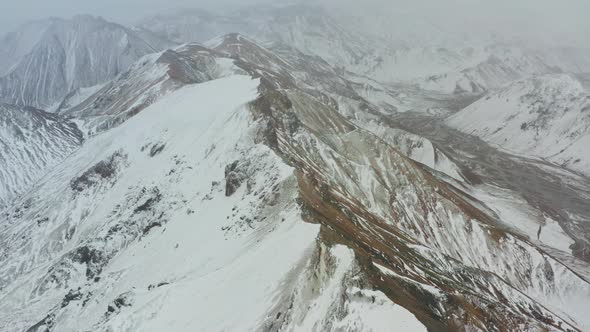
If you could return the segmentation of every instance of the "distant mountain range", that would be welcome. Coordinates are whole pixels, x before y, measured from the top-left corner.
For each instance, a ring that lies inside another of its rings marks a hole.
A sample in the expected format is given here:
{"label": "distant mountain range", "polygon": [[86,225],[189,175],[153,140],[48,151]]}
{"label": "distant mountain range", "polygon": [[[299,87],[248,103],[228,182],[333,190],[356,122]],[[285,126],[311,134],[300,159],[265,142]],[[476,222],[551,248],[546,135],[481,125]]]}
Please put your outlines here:
{"label": "distant mountain range", "polygon": [[0,101],[11,104],[24,105],[44,109],[48,109],[60,102],[67,94],[76,89],[89,87],[106,82],[125,70],[140,57],[169,47],[173,44],[146,31],[131,29],[91,16],[78,16],[68,20],[54,18],[27,24],[18,30],[5,36],[0,42],[2,46],[0,53]]}

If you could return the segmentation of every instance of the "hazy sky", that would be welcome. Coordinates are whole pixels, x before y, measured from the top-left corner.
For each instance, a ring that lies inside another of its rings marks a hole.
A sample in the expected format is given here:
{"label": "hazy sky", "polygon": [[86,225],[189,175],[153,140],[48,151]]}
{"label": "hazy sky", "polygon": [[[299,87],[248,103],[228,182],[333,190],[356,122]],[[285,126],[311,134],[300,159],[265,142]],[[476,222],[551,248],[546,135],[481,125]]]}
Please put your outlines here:
{"label": "hazy sky", "polygon": [[338,8],[348,7],[351,15],[373,18],[368,21],[374,23],[374,31],[386,26],[394,33],[398,30],[402,34],[411,33],[413,28],[418,29],[417,21],[434,25],[441,29],[452,33],[463,32],[478,32],[497,33],[507,37],[513,35],[523,39],[527,39],[550,44],[571,40],[571,43],[590,45],[590,18],[590,0],[404,0],[362,0],[362,6],[355,0],[321,0],[329,3]]}
{"label": "hazy sky", "polygon": [[128,23],[133,22],[147,15],[155,14],[159,11],[178,7],[199,7],[213,9],[225,6],[234,6],[246,3],[255,3],[269,0],[173,0],[172,0],[0,0],[0,34],[14,29],[26,21],[43,18],[50,16],[65,17],[70,17],[77,14],[90,14],[103,17],[121,23]]}
{"label": "hazy sky", "polygon": [[548,40],[569,38],[574,39],[587,40],[590,33],[590,0],[277,0],[273,1],[269,0],[0,0],[0,33],[4,33],[15,28],[24,21],[52,16],[67,17],[84,13],[98,15],[117,22],[126,24],[135,22],[142,17],[164,10],[185,7],[200,7],[210,9],[219,9],[225,7],[239,7],[254,3],[267,2],[275,3],[301,1],[309,3],[321,3],[353,16],[372,18],[366,21],[373,25],[373,29],[392,32],[409,33],[419,22],[436,25],[451,31],[473,31],[484,29],[516,34],[528,37]]}

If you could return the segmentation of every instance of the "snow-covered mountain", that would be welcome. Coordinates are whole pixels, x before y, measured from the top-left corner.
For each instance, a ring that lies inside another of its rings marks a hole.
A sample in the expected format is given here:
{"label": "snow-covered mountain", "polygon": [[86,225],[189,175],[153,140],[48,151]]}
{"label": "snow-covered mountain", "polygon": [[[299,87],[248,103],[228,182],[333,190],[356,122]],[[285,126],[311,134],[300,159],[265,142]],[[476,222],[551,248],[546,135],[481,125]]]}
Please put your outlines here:
{"label": "snow-covered mountain", "polygon": [[[332,65],[347,71],[372,78],[381,82],[414,84],[423,89],[447,93],[480,93],[497,88],[512,81],[540,74],[547,74],[564,71],[579,72],[590,72],[590,63],[585,49],[573,48],[540,49],[521,44],[487,39],[477,42],[470,38],[461,43],[455,40],[455,36],[448,36],[453,42],[445,43],[442,37],[436,37],[437,43],[428,43],[422,40],[411,42],[407,39],[399,40],[383,32],[377,33],[372,30],[363,30],[351,17],[342,17],[330,12],[323,7],[299,4],[264,6],[214,14],[198,10],[187,10],[162,14],[142,20],[138,25],[163,37],[180,42],[204,42],[216,36],[238,31],[266,44],[279,43],[293,47],[308,55],[319,56]],[[436,30],[436,26],[427,26],[427,30],[438,36],[441,32]]]}
{"label": "snow-covered mountain", "polygon": [[541,76],[515,82],[497,91],[492,92],[466,108],[450,117],[447,121],[451,126],[515,153],[539,157],[585,174],[590,176],[590,153],[588,147],[590,143],[590,95],[576,79],[568,75]]}
{"label": "snow-covered mountain", "polygon": [[[83,101],[72,107],[59,107],[57,113],[66,117],[73,117],[86,121],[86,126],[92,132],[104,130],[122,122],[131,116],[136,114],[168,92],[173,91],[186,84],[203,82],[222,76],[227,69],[221,62],[216,62],[213,55],[216,53],[199,45],[191,44],[176,49],[148,55],[142,58],[127,71],[123,73],[88,96],[84,96]],[[232,62],[228,59],[228,64]]]}
{"label": "snow-covered mountain", "polygon": [[368,36],[359,31],[347,28],[349,22],[342,22],[331,15],[323,7],[298,4],[290,5],[260,6],[222,14],[213,14],[201,11],[188,11],[174,12],[144,19],[140,22],[140,26],[166,38],[181,42],[203,42],[217,36],[233,32],[239,32],[267,44],[278,43],[291,46],[306,54],[319,56],[331,64],[359,74],[368,75],[381,80],[396,81],[408,80],[429,75],[440,74],[465,65],[476,55],[472,50],[464,49],[454,50],[436,47],[394,47],[385,41],[373,36]]}
{"label": "snow-covered mountain", "polygon": [[309,55],[318,55],[332,64],[374,63],[375,57],[369,53],[368,45],[361,35],[345,29],[329,16],[323,8],[316,6],[298,5],[273,5],[242,9],[221,14],[213,14],[197,10],[186,10],[164,14],[142,20],[138,25],[163,37],[179,42],[205,42],[215,37],[237,32],[255,39],[265,44],[279,42],[283,44],[292,46]]}
{"label": "snow-covered mountain", "polygon": [[[2,260],[12,266],[2,270],[2,322],[7,329],[94,330],[123,329],[152,330],[189,328],[266,329],[273,326],[330,327],[335,324],[360,328],[381,328],[393,324],[415,330],[425,330],[411,313],[387,299],[383,293],[366,287],[350,274],[358,269],[352,250],[342,246],[326,246],[316,242],[320,226],[303,222],[301,208],[297,203],[297,182],[292,169],[267,144],[266,124],[251,111],[263,80],[240,75],[232,76],[178,89],[114,129],[95,136],[41,181],[40,187],[21,201],[27,203],[22,215],[8,213],[2,227]],[[331,302],[337,293],[352,297],[335,307]],[[232,72],[246,72],[220,57],[220,66],[229,66]],[[30,213],[43,215],[35,226],[25,221],[31,217]],[[29,241],[41,241],[29,251],[23,244]],[[19,296],[31,292],[33,303]],[[136,260],[137,268],[130,268],[128,259]],[[309,304],[317,307],[313,314],[306,309]],[[204,50],[192,47],[194,57]],[[288,303],[296,303],[295,308],[287,309]],[[153,264],[154,259],[170,265]],[[29,234],[23,238],[15,235],[22,232]],[[344,319],[337,313],[350,312]],[[19,256],[11,252],[21,250]]]}
{"label": "snow-covered mountain", "polygon": [[104,20],[104,19],[86,15],[75,17],[69,20],[55,18],[30,23],[4,37],[0,42],[0,58],[0,101],[12,104],[23,105],[46,109],[61,101],[67,94],[76,89],[91,87],[109,80],[126,69],[140,57],[163,49],[171,45],[171,43],[146,31],[134,30]]}
{"label": "snow-covered mountain", "polygon": [[323,61],[288,47],[266,48],[239,34],[230,34],[201,46],[192,44],[143,58],[80,105],[62,112],[81,121],[95,134],[0,215],[0,322],[7,331],[158,331],[162,330],[373,331],[522,330],[586,330],[590,325],[586,303],[590,295],[588,279],[526,237],[506,228],[498,216],[455,184],[462,178],[450,159],[434,157],[430,166],[450,175],[450,180],[405,156],[394,145],[397,136],[407,143],[402,150],[424,160],[440,152],[420,138],[399,132],[392,134],[372,128],[364,121],[378,116],[378,106],[356,94],[354,86]]}
{"label": "snow-covered mountain", "polygon": [[538,55],[526,50],[511,46],[503,45],[495,45],[486,48],[480,52],[485,54],[485,58],[481,61],[472,66],[463,69],[450,71],[443,74],[433,75],[417,82],[422,89],[436,91],[446,93],[482,93],[486,91],[495,89],[514,81],[540,74],[547,74],[562,71],[557,67],[552,67],[546,64],[542,58]]}
{"label": "snow-covered mountain", "polygon": [[[307,56],[297,50],[284,45],[276,45],[272,52],[240,34],[230,34],[219,38],[215,38],[207,42],[208,48],[198,44],[191,43],[164,52],[148,55],[141,59],[127,71],[85,98],[75,106],[58,108],[57,113],[63,116],[83,120],[90,133],[107,129],[122,122],[141,111],[164,95],[187,84],[198,83],[235,74],[236,67],[231,65],[235,57],[239,57],[258,67],[261,72],[267,72],[269,68],[290,79],[281,83],[284,87],[292,86],[295,80],[300,81],[303,86],[324,89],[355,98],[356,93],[345,80],[341,78],[331,66],[321,59]],[[72,95],[76,100],[79,93]]]}
{"label": "snow-covered mountain", "polygon": [[81,145],[83,139],[82,134],[74,124],[65,122],[54,115],[36,109],[5,104],[0,104],[0,211],[10,205],[11,201],[30,190],[43,175]]}

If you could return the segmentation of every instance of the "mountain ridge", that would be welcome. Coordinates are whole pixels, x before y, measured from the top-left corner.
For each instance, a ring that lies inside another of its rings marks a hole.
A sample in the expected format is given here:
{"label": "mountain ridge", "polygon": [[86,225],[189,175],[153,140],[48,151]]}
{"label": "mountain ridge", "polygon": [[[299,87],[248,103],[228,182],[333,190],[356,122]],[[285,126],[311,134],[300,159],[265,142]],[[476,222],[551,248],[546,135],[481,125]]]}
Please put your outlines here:
{"label": "mountain ridge", "polygon": [[[0,62],[0,72],[28,53],[26,71],[40,67],[39,90],[56,94],[49,111],[0,103],[0,326],[14,332],[210,330],[303,331],[487,331],[582,331],[590,328],[590,223],[590,182],[586,170],[585,138],[590,131],[588,80],[582,72],[563,73],[584,68],[585,57],[507,43],[463,43],[455,36],[456,46],[393,41],[397,32],[372,34],[315,6],[257,6],[224,14],[187,11],[148,18],[134,29],[112,24],[100,18],[79,16],[69,20],[51,19],[48,27],[39,21],[3,40],[17,47]],[[106,29],[105,52],[131,49],[103,79],[65,64],[70,56],[63,45],[100,41]],[[75,36],[101,35],[80,41],[62,31],[75,31]],[[25,103],[34,103],[48,96],[36,92]],[[88,80],[87,84],[67,83],[74,75]],[[16,71],[11,76],[25,83],[31,78]]]}
{"label": "mountain ridge", "polygon": [[[231,33],[209,50],[197,45],[185,45],[168,54],[167,59],[198,59],[203,56],[223,65],[225,76],[209,76],[166,91],[143,109],[91,137],[82,148],[44,178],[39,187],[7,210],[1,234],[4,244],[0,274],[3,304],[10,317],[0,317],[13,330],[26,328],[119,330],[125,328],[154,330],[167,326],[200,323],[212,327],[267,329],[283,330],[303,326],[325,330],[385,328],[376,324],[394,315],[416,329],[455,330],[467,326],[485,329],[579,329],[584,326],[584,309],[578,305],[590,294],[589,281],[525,237],[502,226],[476,199],[407,157],[374,133],[358,126],[344,114],[370,114],[371,104],[347,89],[327,89],[342,86],[336,74],[332,84],[326,85],[331,71],[295,71],[297,54],[279,56],[247,39]],[[122,79],[158,63],[164,53],[139,60]],[[252,298],[258,300],[244,314],[227,317],[230,311]],[[177,66],[174,77],[191,77],[197,67]],[[16,322],[9,313],[31,305],[29,297],[38,301]],[[185,311],[187,296],[202,311]],[[154,254],[167,266],[163,270],[152,263]],[[102,88],[91,99],[110,94],[111,88]],[[160,75],[150,76],[156,81],[170,74],[166,65]],[[112,115],[125,114],[128,108],[112,108]],[[232,292],[214,286],[222,279]],[[35,224],[36,216],[47,216],[48,220]]]}

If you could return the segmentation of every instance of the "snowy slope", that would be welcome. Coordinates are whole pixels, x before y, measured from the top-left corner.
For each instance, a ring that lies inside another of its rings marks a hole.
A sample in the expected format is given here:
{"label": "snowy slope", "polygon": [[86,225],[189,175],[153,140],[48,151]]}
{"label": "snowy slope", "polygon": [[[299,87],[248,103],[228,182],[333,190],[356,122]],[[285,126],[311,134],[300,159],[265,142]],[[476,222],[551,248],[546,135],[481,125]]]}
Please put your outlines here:
{"label": "snowy slope", "polygon": [[195,44],[188,44],[175,49],[148,55],[142,58],[127,70],[86,98],[69,108],[61,107],[57,111],[61,116],[74,117],[85,122],[90,133],[107,129],[122,122],[156,101],[162,96],[187,84],[198,83],[221,77],[232,73],[231,64],[232,60],[228,59],[217,61],[215,57],[220,55],[215,52]]}
{"label": "snowy slope", "polygon": [[82,143],[82,134],[75,125],[63,121],[55,116],[36,109],[19,107],[0,103],[0,210],[6,208],[9,203],[20,195],[31,189],[35,182]]}
{"label": "snowy slope", "polygon": [[[507,287],[497,280],[487,280],[516,302],[533,300],[557,314],[574,315],[575,324],[585,325],[585,310],[578,305],[589,295],[573,293],[567,284],[574,283],[587,290],[587,282],[573,271],[560,273],[560,281],[555,281],[549,269],[556,271],[567,268],[540,251],[532,244],[518,235],[511,234],[500,225],[477,212],[482,206],[442,183],[435,181],[425,172],[371,133],[354,126],[335,111],[342,112],[345,105],[331,101],[320,94],[294,88],[285,89],[284,83],[289,77],[270,71],[265,72],[245,66],[246,71],[262,76],[266,89],[271,89],[256,105],[275,131],[268,134],[269,143],[301,172],[300,183],[303,199],[321,223],[348,239],[352,238],[372,248],[379,242],[396,252],[387,258],[395,261],[406,248],[394,248],[395,236],[382,230],[380,220],[387,224],[392,220],[395,228],[426,247],[454,258],[469,266],[499,275],[511,285]],[[260,51],[252,48],[246,40],[231,38],[231,48],[241,50],[245,58]],[[504,315],[503,310],[488,313],[506,324],[512,324],[522,319]],[[367,255],[383,258],[383,246]],[[438,165],[443,172],[452,170],[452,163]],[[358,107],[357,112],[362,112],[366,105],[352,103],[345,107]],[[498,248],[494,243],[498,234],[506,236]],[[420,250],[421,260],[433,260],[432,256]],[[402,265],[417,261],[404,255]],[[533,279],[529,278],[529,268],[539,271]],[[458,272],[454,267],[451,272],[436,271],[435,275]],[[519,291],[531,297],[527,300],[520,298]],[[481,282],[481,275],[474,271],[477,276],[469,276]],[[487,239],[479,238],[476,234],[489,234]],[[482,294],[481,286],[476,286],[475,293]],[[424,268],[430,268],[422,266],[417,273],[423,276]],[[476,232],[473,227],[482,227],[483,233]],[[555,267],[541,266],[540,262],[545,262]],[[523,271],[513,266],[528,266]],[[403,274],[412,274],[408,269],[402,269]],[[443,281],[441,288],[449,287],[448,283]],[[441,226],[445,230],[443,234],[438,231]],[[434,279],[427,278],[431,282],[441,282]],[[469,220],[466,225],[459,220]],[[495,259],[499,259],[498,263],[490,263]],[[282,91],[277,95],[273,90]]]}
{"label": "snowy slope", "polygon": [[462,182],[464,178],[459,167],[446,155],[441,151],[431,142],[426,138],[395,128],[388,128],[375,122],[370,122],[365,128],[397,148],[402,153],[409,158],[423,164],[452,178]]}
{"label": "snowy slope", "polygon": [[52,109],[46,110],[49,112],[61,113],[65,112],[70,109],[77,106],[94,94],[101,89],[105,85],[99,84],[91,87],[83,88],[79,88],[68,93],[63,100]]}
{"label": "snowy slope", "polygon": [[156,37],[145,31],[141,33],[104,20],[90,16],[76,16],[70,20],[50,19],[26,25],[2,39],[2,48],[6,55],[1,68],[3,73],[0,77],[0,100],[7,103],[31,106],[39,108],[47,108],[62,100],[70,91],[103,83],[126,69],[141,56],[164,49],[172,44],[168,41]]}
{"label": "snowy slope", "polygon": [[541,76],[530,79],[518,81],[498,91],[489,94],[448,119],[448,124],[462,131],[479,137],[486,141],[518,154],[539,157],[585,174],[590,174],[590,156],[588,148],[590,141],[590,96],[578,81],[568,75],[554,75],[552,76]]}
{"label": "snowy slope", "polygon": [[[294,291],[301,295],[292,311],[301,321],[291,328],[307,330],[305,326],[337,323],[340,327],[353,326],[386,330],[388,321],[418,331],[424,330],[412,315],[379,292],[348,284],[349,274],[355,267],[352,251],[342,247],[321,249],[316,243],[319,226],[302,222],[296,199],[296,181],[290,168],[257,138],[257,123],[243,104],[256,98],[258,82],[242,75],[185,87],[165,97],[119,127],[91,139],[59,168],[44,179],[38,191],[25,199],[31,203],[22,218],[11,216],[2,232],[4,267],[1,274],[2,320],[8,332],[35,325],[57,331],[84,330],[117,330],[158,331],[163,329],[256,330],[280,321],[281,314],[273,311],[282,297]],[[338,312],[350,311],[353,316],[335,317],[333,297],[350,291],[351,297]],[[239,175],[244,172],[247,182],[228,193],[228,165]],[[101,161],[105,161],[114,174],[94,172]],[[19,223],[35,215],[48,216],[42,223]],[[309,287],[324,288],[320,294],[309,293]],[[304,302],[317,307],[308,314]],[[24,243],[37,243],[29,250]]]}
{"label": "snowy slope", "polygon": [[[341,78],[332,67],[320,58],[307,56],[297,50],[284,45],[277,45],[272,51],[239,34],[230,34],[212,39],[206,43],[211,49],[192,43],[159,53],[148,55],[141,59],[128,70],[90,95],[79,98],[80,93],[73,93],[71,98],[78,99],[73,103],[67,97],[57,111],[60,115],[82,120],[90,134],[107,129],[138,113],[161,97],[187,84],[197,83],[234,74],[236,70],[243,73],[242,69],[231,65],[236,57],[240,57],[244,66],[258,68],[261,73],[270,70],[287,78],[280,83],[285,87],[293,86],[296,82],[311,89],[319,88],[340,94],[352,96],[357,96],[347,81]],[[66,107],[66,104],[73,104],[73,107]]]}

